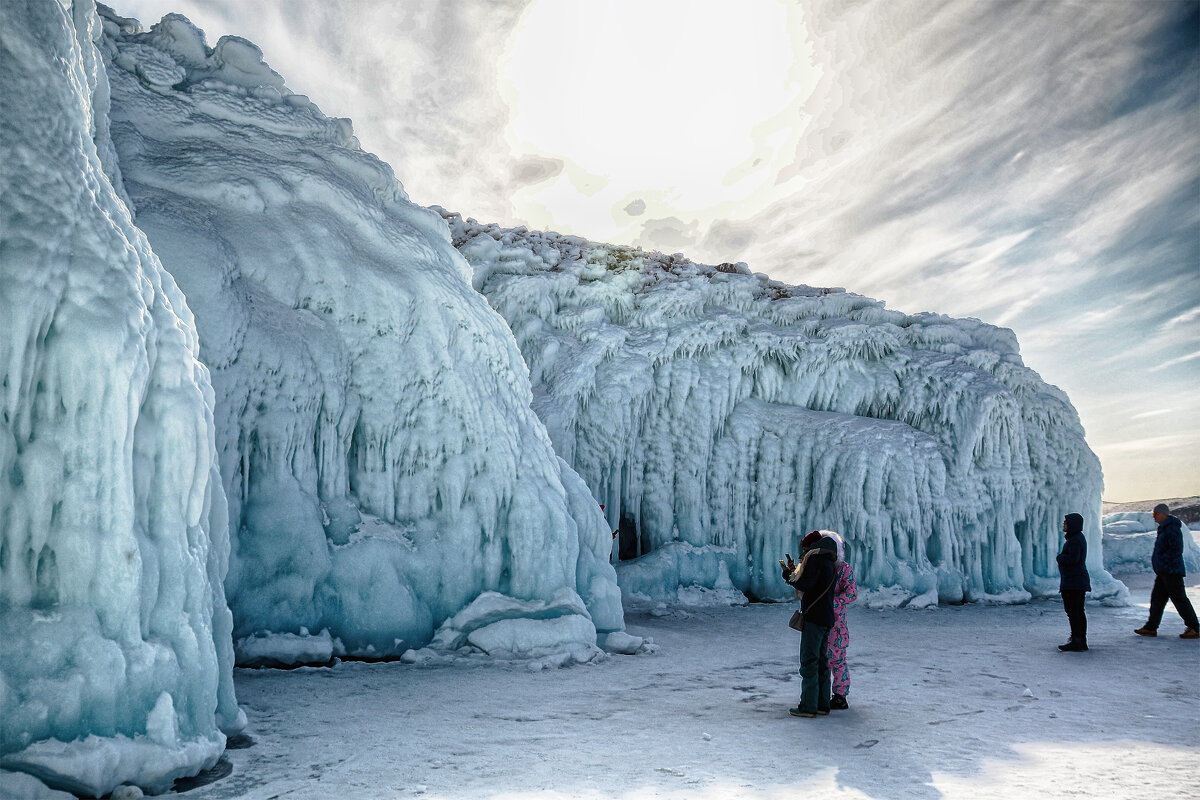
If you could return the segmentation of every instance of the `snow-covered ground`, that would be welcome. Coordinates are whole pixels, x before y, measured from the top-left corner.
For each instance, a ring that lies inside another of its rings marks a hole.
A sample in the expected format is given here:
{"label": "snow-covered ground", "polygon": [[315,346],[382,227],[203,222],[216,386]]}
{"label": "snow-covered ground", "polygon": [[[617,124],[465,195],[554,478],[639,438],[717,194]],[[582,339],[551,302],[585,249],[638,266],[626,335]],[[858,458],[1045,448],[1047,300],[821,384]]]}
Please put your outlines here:
{"label": "snow-covered ground", "polygon": [[[1008,798],[1020,797],[1199,798],[1200,696],[1196,684],[1200,644],[1176,638],[1183,626],[1169,605],[1158,639],[1142,639],[1131,632],[1143,622],[1152,577],[1143,573],[1118,576],[1131,587],[1133,607],[1088,606],[1090,652],[1062,654],[1055,647],[1067,638],[1067,621],[1056,599],[1005,607],[973,605],[920,610],[850,609],[851,710],[811,721],[787,716],[798,695],[797,635],[786,627],[790,604],[667,611],[629,608],[629,632],[656,640],[659,652],[558,670],[531,671],[526,663],[460,660],[448,665],[342,663],[332,669],[236,670],[237,693],[250,719],[246,739],[235,739],[217,770],[233,770],[219,781],[187,791],[188,800],[298,798],[645,798]],[[1189,576],[1189,595],[1200,604],[1200,578]]]}

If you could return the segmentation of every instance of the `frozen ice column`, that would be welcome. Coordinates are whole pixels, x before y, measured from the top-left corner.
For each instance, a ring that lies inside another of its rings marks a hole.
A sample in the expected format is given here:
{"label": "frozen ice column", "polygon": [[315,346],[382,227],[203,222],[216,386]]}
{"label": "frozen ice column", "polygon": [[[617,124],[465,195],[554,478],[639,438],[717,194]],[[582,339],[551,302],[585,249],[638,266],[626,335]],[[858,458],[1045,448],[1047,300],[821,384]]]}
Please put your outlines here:
{"label": "frozen ice column", "polygon": [[0,590],[0,767],[33,774],[52,786],[99,796],[128,781],[149,790],[168,789],[173,779],[210,767],[224,750],[225,734],[245,724],[232,691],[231,618],[221,589],[228,556],[227,510],[216,471],[211,385],[199,360],[192,316],[109,180],[115,170],[107,135],[108,83],[93,43],[100,29],[92,3],[0,3],[0,58],[5,74],[0,95],[0,320]]}

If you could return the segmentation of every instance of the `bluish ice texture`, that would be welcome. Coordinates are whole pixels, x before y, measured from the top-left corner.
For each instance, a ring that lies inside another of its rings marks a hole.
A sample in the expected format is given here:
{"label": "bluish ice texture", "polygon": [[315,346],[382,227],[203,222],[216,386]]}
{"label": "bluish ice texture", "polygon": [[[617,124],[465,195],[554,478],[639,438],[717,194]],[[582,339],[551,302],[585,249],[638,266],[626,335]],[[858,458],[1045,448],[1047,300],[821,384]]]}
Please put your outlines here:
{"label": "bluish ice texture", "polygon": [[212,384],[197,354],[196,330],[184,296],[152,251],[110,179],[116,170],[107,122],[108,82],[95,45],[101,29],[93,7],[86,3],[0,3],[0,163],[0,319],[5,320],[0,346],[0,749],[0,767],[31,773],[60,788],[101,796],[125,781],[159,790],[216,762],[229,734],[245,724],[233,694],[231,620],[223,591],[229,548],[225,497],[217,474]]}
{"label": "bluish ice texture", "polygon": [[[578,616],[601,633],[624,630],[619,591],[608,557],[611,539],[598,505],[577,475],[555,455],[543,425],[532,410],[528,373],[510,330],[469,283],[470,272],[438,214],[410,203],[390,167],[359,148],[348,120],[327,118],[305,98],[291,93],[250,42],[225,36],[210,49],[201,31],[180,16],[169,16],[143,33],[139,24],[107,14],[101,45],[110,66],[113,139],[134,217],[195,310],[200,356],[212,371],[218,464],[229,511],[232,553],[226,591],[233,614],[240,662],[267,663],[305,655],[395,656],[427,644],[440,624],[485,591],[528,601],[548,600],[565,588],[583,598]],[[311,646],[276,634],[303,638],[302,629],[325,637]],[[577,630],[561,640],[573,646]]]}
{"label": "bluish ice texture", "polygon": [[623,589],[654,599],[672,599],[680,587],[718,588],[723,580],[757,599],[787,599],[776,563],[812,528],[842,531],[867,604],[930,604],[976,600],[1012,602],[1058,590],[1056,561],[1064,513],[1083,513],[1095,595],[1120,595],[1125,588],[1104,571],[1100,547],[1100,467],[1067,396],[1023,364],[1013,332],[970,319],[890,311],[879,301],[835,289],[783,285],[738,264],[701,265],[682,257],[589,242],[581,238],[480,224],[446,212],[456,244],[474,268],[474,283],[508,322],[528,363],[535,390],[535,408],[545,422],[559,454],[576,469],[605,508],[611,528],[624,530],[629,561],[618,568]]}

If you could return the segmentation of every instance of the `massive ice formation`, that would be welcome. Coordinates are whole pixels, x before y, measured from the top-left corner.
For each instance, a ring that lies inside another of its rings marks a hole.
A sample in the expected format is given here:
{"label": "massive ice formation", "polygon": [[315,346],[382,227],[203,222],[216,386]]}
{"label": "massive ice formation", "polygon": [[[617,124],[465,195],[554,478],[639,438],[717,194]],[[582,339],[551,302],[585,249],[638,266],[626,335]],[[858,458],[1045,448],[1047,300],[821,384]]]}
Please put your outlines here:
{"label": "massive ice formation", "polygon": [[[143,33],[138,23],[104,12],[104,47],[112,89],[112,136],[136,222],[181,287],[196,317],[201,359],[209,366],[216,395],[216,441],[233,545],[226,591],[246,660],[263,661],[272,645],[311,630],[334,654],[397,655],[430,642],[436,628],[487,590],[522,601],[552,601],[564,589],[583,601],[556,605],[571,623],[543,620],[541,642],[566,624],[563,644],[574,647],[582,626],[603,633],[624,629],[615,573],[609,563],[611,539],[600,509],[579,477],[555,455],[545,428],[532,410],[529,375],[506,323],[471,286],[469,268],[451,244],[440,216],[410,203],[389,167],[359,148],[347,120],[329,119],[267,67],[255,45],[231,36],[208,48],[202,32],[174,14]],[[294,640],[280,651],[305,650]]]}
{"label": "massive ice formation", "polygon": [[1124,590],[1102,568],[1099,524],[1101,472],[1068,398],[1022,364],[1013,332],[976,321],[887,310],[882,303],[839,290],[787,286],[750,273],[743,265],[702,266],[685,259],[546,233],[502,229],[447,214],[456,244],[474,268],[474,284],[507,320],[530,368],[537,410],[560,453],[582,476],[621,532],[621,557],[641,557],[619,568],[623,590],[654,599],[677,599],[680,586],[720,588],[729,582],[757,598],[787,597],[775,560],[798,550],[797,534],[825,527],[844,532],[860,583],[879,599],[922,604],[979,599],[1015,600],[1058,590],[1056,561],[1063,513],[1083,513],[1096,595]]}
{"label": "massive ice formation", "polygon": [[[198,361],[195,327],[183,296],[134,223],[109,178],[117,173],[107,127],[108,83],[95,45],[101,30],[89,2],[0,3],[0,263],[0,543],[0,767],[36,774],[52,785],[98,796],[127,781],[158,790],[217,761],[228,733],[245,724],[232,690],[231,619],[222,589],[229,549],[226,507],[216,469],[211,386],[206,368]],[[34,791],[25,779],[2,773],[8,791]]]}

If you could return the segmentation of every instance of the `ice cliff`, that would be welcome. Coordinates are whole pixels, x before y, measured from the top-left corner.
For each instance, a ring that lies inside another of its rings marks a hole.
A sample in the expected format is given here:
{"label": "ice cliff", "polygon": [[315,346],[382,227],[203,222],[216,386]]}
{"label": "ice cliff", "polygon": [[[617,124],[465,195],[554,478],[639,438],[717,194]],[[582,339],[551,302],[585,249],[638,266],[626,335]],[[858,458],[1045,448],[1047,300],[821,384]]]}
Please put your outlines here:
{"label": "ice cliff", "polygon": [[[471,286],[467,264],[451,245],[446,225],[436,213],[410,203],[390,167],[360,149],[347,120],[326,118],[307,98],[291,93],[252,43],[226,36],[209,48],[202,33],[183,17],[171,15],[149,29],[105,11],[103,45],[112,89],[111,132],[135,221],[185,294],[196,317],[200,357],[213,374],[217,460],[228,503],[232,552],[226,585],[239,651],[258,660],[274,634],[320,634],[334,655],[393,656],[431,642],[436,629],[484,592],[551,606],[595,637],[624,627],[615,573],[609,563],[611,538],[598,506],[579,477],[556,456],[544,426],[530,408],[532,396],[527,369],[504,321]],[[564,588],[577,598],[573,603],[552,602]]]}
{"label": "ice cliff", "polygon": [[531,372],[537,412],[545,421],[558,453],[575,468],[605,507],[611,529],[618,530],[622,590],[652,600],[677,600],[681,590],[737,588],[764,600],[788,597],[775,560],[798,550],[798,537],[812,528],[842,531],[868,603],[921,605],[969,600],[1015,601],[1057,590],[1057,561],[1064,512],[1083,513],[1096,596],[1124,591],[1103,569],[1099,527],[1101,472],[1068,397],[1023,365],[1013,332],[974,320],[887,310],[881,302],[843,291],[780,284],[739,265],[702,266],[685,258],[587,242],[581,238],[480,224],[446,212],[456,245],[474,267],[474,284],[510,324]]}
{"label": "ice cliff", "polygon": [[389,168],[359,148],[347,121],[327,118],[268,68],[254,44],[228,36],[212,47],[184,17],[169,16],[149,31],[89,1],[0,3],[0,144],[0,302],[3,405],[0,430],[0,793],[25,791],[26,772],[53,786],[99,796],[126,782],[157,792],[212,765],[244,721],[231,688],[236,640],[246,661],[269,663],[334,655],[395,656],[431,643],[477,652],[530,654],[562,664],[592,658],[609,638],[628,649],[606,522],[583,481],[554,453],[544,426],[532,411],[529,375],[508,327],[469,283],[469,270],[437,214],[410,204]]}
{"label": "ice cliff", "polygon": [[27,772],[70,791],[101,796],[126,780],[161,791],[175,779],[212,765],[224,749],[225,736],[245,724],[232,691],[231,618],[222,589],[229,548],[225,498],[217,474],[212,385],[197,352],[196,331],[182,293],[160,263],[110,181],[116,170],[107,124],[108,82],[96,48],[101,26],[87,3],[0,3],[0,164],[0,317],[4,322],[0,354],[0,768]]}

